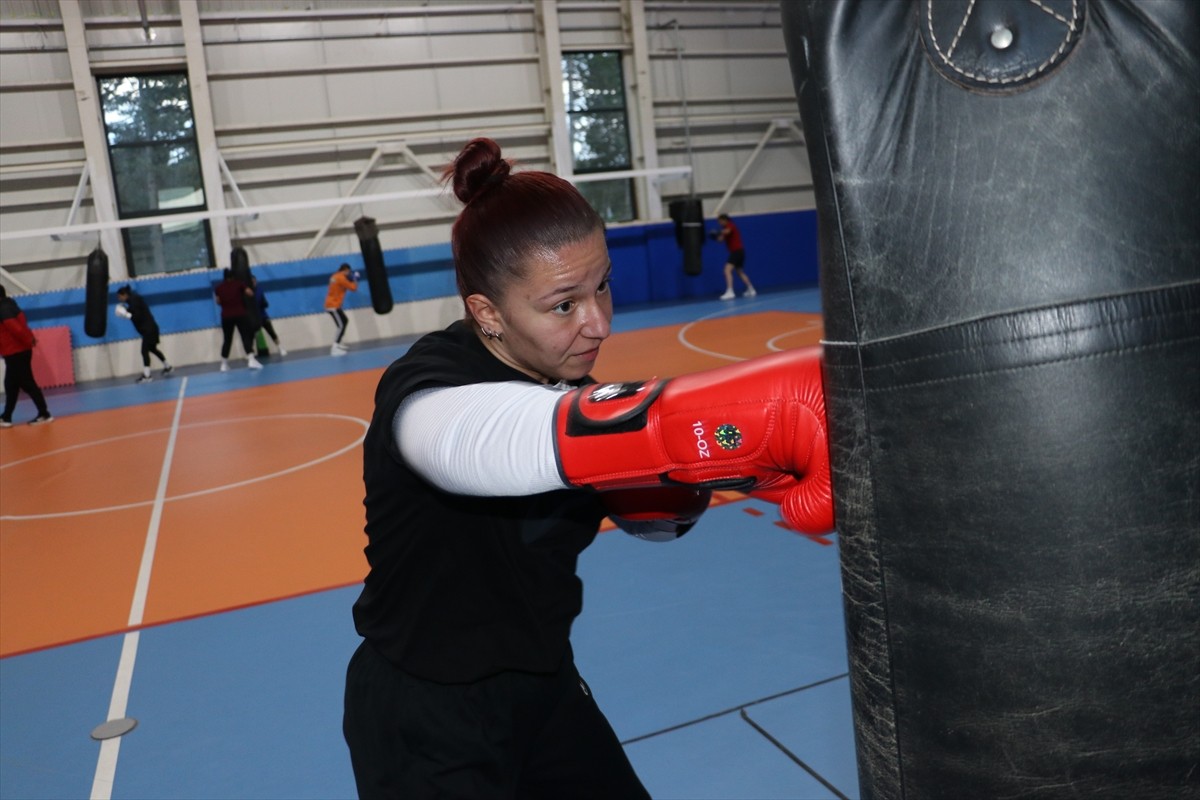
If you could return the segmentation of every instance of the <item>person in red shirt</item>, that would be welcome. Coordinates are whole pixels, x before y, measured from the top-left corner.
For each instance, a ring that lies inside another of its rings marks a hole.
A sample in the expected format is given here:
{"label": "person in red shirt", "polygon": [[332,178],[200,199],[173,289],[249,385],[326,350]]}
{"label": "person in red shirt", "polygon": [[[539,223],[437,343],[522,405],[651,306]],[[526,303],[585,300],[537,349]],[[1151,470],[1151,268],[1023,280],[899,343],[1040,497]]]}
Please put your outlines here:
{"label": "person in red shirt", "polygon": [[229,370],[228,359],[232,344],[232,332],[237,328],[247,357],[247,366],[251,369],[261,369],[262,365],[256,359],[253,340],[254,330],[246,303],[253,300],[253,290],[244,282],[234,277],[230,269],[224,269],[224,280],[214,288],[215,301],[221,307],[221,319],[223,338],[221,353],[220,371],[225,372]]}
{"label": "person in red shirt", "polygon": [[715,238],[719,241],[724,241],[728,249],[728,259],[724,267],[724,273],[726,284],[726,292],[719,298],[723,300],[731,300],[736,297],[733,287],[733,276],[735,269],[746,288],[743,297],[754,297],[757,293],[744,269],[745,253],[740,231],[727,214],[718,215],[719,230],[715,232]]}
{"label": "person in red shirt", "polygon": [[327,295],[324,306],[336,325],[336,336],[331,348],[331,356],[341,356],[346,354],[347,350],[341,343],[348,324],[348,318],[342,307],[346,291],[357,291],[358,273],[351,270],[351,266],[347,263],[342,263],[337,272],[330,276]]}
{"label": "person in red shirt", "polygon": [[12,416],[22,390],[30,396],[39,412],[30,424],[40,424],[54,421],[49,411],[43,392],[37,384],[32,371],[32,358],[36,337],[28,325],[24,313],[13,299],[9,298],[4,287],[0,285],[0,351],[5,363],[4,387],[6,400],[0,420],[0,428],[12,427]]}

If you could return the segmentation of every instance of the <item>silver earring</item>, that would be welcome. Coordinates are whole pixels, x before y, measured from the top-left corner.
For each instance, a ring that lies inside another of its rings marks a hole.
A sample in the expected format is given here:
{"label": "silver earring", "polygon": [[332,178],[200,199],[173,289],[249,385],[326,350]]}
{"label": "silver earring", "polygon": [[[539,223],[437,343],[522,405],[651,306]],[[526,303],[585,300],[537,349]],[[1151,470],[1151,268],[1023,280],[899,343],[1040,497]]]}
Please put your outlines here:
{"label": "silver earring", "polygon": [[499,341],[502,341],[502,334],[491,330],[487,328],[481,328],[481,331],[486,338]]}

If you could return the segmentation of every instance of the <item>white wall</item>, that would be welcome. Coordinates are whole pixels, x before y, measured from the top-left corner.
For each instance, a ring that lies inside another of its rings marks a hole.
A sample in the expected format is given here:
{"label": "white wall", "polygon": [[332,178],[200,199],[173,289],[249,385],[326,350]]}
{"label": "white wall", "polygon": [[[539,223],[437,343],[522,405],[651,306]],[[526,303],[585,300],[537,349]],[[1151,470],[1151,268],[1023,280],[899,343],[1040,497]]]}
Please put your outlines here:
{"label": "white wall", "polygon": [[[195,3],[200,18],[203,67],[213,114],[196,122],[210,129],[242,199],[227,178],[219,189],[228,208],[342,198],[379,149],[376,163],[354,194],[367,195],[438,187],[433,177],[472,135],[490,135],[526,168],[550,169],[554,152],[551,71],[540,65],[539,53],[555,65],[562,49],[615,48],[624,51],[632,124],[652,127],[647,153],[637,129],[631,131],[638,165],[693,166],[695,188],[710,215],[775,120],[780,124],[722,210],[737,214],[813,207],[806,153],[791,123],[800,123],[780,26],[779,1],[508,0],[504,2],[400,0],[147,0],[144,20],[136,0],[89,0],[81,4],[88,62],[93,73],[187,65],[183,4]],[[107,158],[107,153],[87,153],[60,5],[78,0],[5,0],[0,3],[0,237],[65,225],[86,159]],[[384,250],[445,242],[459,205],[448,195],[265,213],[254,219],[213,219],[260,264],[359,251],[351,222],[364,212],[379,221]],[[92,231],[66,237],[0,238],[0,277],[13,293],[83,286],[86,255],[99,241]],[[634,49],[642,41],[649,66],[650,120],[637,115]],[[639,211],[643,221],[664,219],[666,201],[688,193],[689,180],[677,178],[657,184],[663,202]],[[73,224],[94,223],[98,218],[89,186]],[[546,15],[558,28],[539,32],[539,2]],[[630,31],[628,19],[644,19],[644,31]],[[217,252],[218,266],[228,265],[228,252]],[[327,235],[316,235],[333,218]]]}

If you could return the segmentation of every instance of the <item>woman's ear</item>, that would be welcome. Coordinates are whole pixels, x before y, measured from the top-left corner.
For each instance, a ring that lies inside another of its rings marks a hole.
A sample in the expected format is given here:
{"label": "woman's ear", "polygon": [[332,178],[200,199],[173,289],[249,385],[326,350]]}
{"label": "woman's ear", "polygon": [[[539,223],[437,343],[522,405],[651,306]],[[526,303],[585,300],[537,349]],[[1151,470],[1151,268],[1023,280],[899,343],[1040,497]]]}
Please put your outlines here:
{"label": "woman's ear", "polygon": [[474,319],[479,328],[499,333],[503,333],[503,325],[499,311],[493,302],[485,296],[477,293],[465,297],[465,304],[469,312]]}

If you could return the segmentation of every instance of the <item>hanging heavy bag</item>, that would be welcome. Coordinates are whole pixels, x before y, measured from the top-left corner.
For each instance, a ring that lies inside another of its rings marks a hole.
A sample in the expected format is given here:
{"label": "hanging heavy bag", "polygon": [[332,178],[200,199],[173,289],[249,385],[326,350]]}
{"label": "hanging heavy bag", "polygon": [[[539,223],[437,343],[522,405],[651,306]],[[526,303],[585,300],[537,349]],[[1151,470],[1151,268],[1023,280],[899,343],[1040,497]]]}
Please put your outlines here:
{"label": "hanging heavy bag", "polygon": [[388,280],[381,247],[379,242],[376,222],[373,218],[362,216],[353,223],[359,240],[373,308],[377,314],[388,314],[392,309],[394,304],[390,286]]}
{"label": "hanging heavy bag", "polygon": [[231,276],[249,286],[251,273],[250,264],[247,251],[242,246],[235,246],[231,252]]}
{"label": "hanging heavy bag", "polygon": [[784,32],[804,126],[819,221],[826,396],[861,798],[877,799],[1041,797],[1196,798],[1200,746],[1196,686],[1200,668],[1200,357],[1200,235],[1194,211],[1200,204],[1200,117],[1185,110],[1200,108],[1200,3],[1124,0],[1041,0],[1036,3],[839,0],[781,4]]}
{"label": "hanging heavy bag", "polygon": [[109,273],[107,254],[98,246],[87,257],[84,330],[89,337],[100,338],[105,337],[107,324],[108,282]]}
{"label": "hanging heavy bag", "polygon": [[677,245],[683,250],[683,265],[685,274],[692,276],[700,276],[702,269],[702,261],[701,252],[704,241],[702,204],[700,199],[694,196],[669,202],[669,213],[674,222]]}

